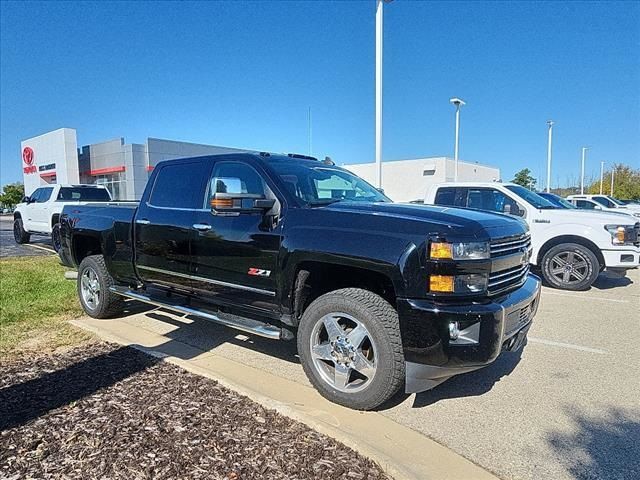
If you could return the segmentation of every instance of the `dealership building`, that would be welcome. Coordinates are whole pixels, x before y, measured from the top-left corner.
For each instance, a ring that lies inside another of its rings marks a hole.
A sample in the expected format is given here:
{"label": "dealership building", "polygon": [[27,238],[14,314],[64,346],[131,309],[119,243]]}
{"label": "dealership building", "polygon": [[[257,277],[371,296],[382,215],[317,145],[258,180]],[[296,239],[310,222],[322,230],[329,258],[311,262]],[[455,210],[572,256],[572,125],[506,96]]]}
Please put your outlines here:
{"label": "dealership building", "polygon": [[[99,143],[78,147],[76,129],[63,128],[21,141],[21,147],[25,194],[29,195],[38,187],[48,184],[99,184],[107,187],[115,200],[137,200],[141,198],[151,171],[159,162],[169,159],[227,153],[249,152],[249,150],[153,138],[148,138],[143,144],[125,143],[124,138],[118,138]],[[429,157],[408,160],[386,161],[382,163],[382,187],[392,200],[402,202],[423,199],[429,187],[434,184],[454,180],[454,160],[447,157]],[[461,161],[458,166],[458,180],[463,181],[496,181],[500,179],[500,170],[494,167]],[[376,163],[343,165],[375,186],[376,176]]]}
{"label": "dealership building", "polygon": [[48,184],[101,184],[109,189],[114,199],[121,200],[140,200],[151,171],[160,162],[168,159],[226,153],[248,152],[248,150],[152,138],[148,138],[144,144],[125,143],[124,138],[118,138],[99,143],[78,147],[76,130],[71,128],[63,128],[21,141],[22,162],[25,192],[29,196],[36,188]]}

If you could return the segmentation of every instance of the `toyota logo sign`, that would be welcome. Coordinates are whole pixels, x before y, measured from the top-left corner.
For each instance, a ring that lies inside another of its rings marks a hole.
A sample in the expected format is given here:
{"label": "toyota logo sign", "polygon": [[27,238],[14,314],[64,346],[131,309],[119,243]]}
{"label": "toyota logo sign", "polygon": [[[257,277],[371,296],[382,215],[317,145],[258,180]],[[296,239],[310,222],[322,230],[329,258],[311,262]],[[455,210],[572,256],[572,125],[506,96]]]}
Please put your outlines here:
{"label": "toyota logo sign", "polygon": [[22,157],[24,162],[27,166],[23,168],[25,174],[31,174],[36,172],[36,166],[32,164],[34,164],[34,152],[32,148],[27,146],[23,149],[22,153]]}

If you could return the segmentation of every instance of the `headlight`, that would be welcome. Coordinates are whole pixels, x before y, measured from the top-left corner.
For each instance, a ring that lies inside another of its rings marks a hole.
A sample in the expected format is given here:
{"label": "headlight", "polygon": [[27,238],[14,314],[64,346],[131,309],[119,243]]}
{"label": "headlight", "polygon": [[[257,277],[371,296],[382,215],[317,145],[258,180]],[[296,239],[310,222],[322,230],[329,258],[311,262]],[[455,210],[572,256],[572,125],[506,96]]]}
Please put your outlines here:
{"label": "headlight", "polygon": [[490,250],[488,242],[461,242],[457,243],[435,242],[431,242],[430,247],[430,258],[435,259],[469,260],[482,259],[486,259],[490,258]]}
{"label": "headlight", "polygon": [[487,283],[488,279],[487,274],[467,274],[454,276],[444,275],[431,275],[429,282],[430,282],[429,289],[431,292],[446,293],[476,293],[483,292],[487,287]]}
{"label": "headlight", "polygon": [[[605,228],[610,234],[612,237],[612,243],[615,245],[624,245],[628,237],[629,239],[628,243],[632,243],[631,234],[633,231],[633,226],[626,227],[617,225],[606,225]],[[627,234],[627,228],[631,229],[630,230],[629,234]]]}

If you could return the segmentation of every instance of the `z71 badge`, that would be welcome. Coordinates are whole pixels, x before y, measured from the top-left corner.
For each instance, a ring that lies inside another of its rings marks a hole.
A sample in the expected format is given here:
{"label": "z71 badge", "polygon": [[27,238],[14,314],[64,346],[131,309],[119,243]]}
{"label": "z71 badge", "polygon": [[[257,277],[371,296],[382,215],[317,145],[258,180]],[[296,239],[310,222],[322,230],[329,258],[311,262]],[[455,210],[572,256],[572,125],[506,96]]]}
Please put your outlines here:
{"label": "z71 badge", "polygon": [[266,277],[270,276],[271,272],[272,271],[268,270],[250,267],[248,271],[248,275],[257,276],[261,276]]}

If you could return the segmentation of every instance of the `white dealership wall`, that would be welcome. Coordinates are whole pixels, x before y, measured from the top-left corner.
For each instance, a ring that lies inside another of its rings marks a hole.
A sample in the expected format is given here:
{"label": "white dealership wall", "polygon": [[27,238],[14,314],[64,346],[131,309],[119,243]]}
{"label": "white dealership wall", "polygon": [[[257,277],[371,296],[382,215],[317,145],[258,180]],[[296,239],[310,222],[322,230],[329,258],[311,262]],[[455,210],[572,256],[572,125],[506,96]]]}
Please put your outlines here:
{"label": "white dealership wall", "polygon": [[[454,159],[447,157],[427,157],[415,159],[388,161],[382,162],[382,187],[388,197],[397,202],[406,202],[414,200],[424,200],[427,191],[433,184],[454,181]],[[500,170],[494,167],[468,162],[458,161],[458,181],[496,181],[500,179]],[[344,167],[366,180],[374,186],[376,181],[376,164],[372,163],[344,165]]]}
{"label": "white dealership wall", "polygon": [[[25,194],[29,195],[39,186],[51,183],[70,184],[79,184],[79,168],[78,164],[76,130],[69,128],[62,128],[29,139],[21,142],[21,157],[25,190]],[[31,166],[25,162],[24,149],[30,149],[33,153]]]}

